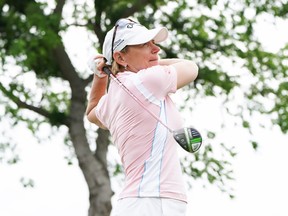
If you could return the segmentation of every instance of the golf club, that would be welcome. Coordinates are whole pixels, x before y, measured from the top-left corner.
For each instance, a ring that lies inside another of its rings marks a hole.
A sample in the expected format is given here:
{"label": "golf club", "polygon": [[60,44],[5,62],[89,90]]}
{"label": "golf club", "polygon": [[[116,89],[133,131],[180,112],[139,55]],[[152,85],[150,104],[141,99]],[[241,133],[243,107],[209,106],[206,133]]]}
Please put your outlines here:
{"label": "golf club", "polygon": [[191,127],[187,127],[174,131],[171,129],[160,119],[153,113],[145,107],[145,105],[117,78],[111,71],[107,66],[103,66],[103,71],[114,81],[129,95],[143,108],[154,118],[163,125],[163,126],[167,128],[169,132],[173,133],[173,136],[177,143],[185,150],[191,153],[196,153],[194,152],[198,151],[202,144],[202,138],[200,133],[195,129]]}

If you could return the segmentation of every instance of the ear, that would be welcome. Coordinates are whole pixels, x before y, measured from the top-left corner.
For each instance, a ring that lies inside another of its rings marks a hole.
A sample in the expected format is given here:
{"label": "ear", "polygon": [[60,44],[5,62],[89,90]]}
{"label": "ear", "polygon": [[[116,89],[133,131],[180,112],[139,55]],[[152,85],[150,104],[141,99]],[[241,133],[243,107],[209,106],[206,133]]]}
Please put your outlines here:
{"label": "ear", "polygon": [[125,59],[124,57],[124,53],[120,52],[121,51],[117,51],[113,53],[113,57],[114,61],[115,61],[120,65],[124,66],[124,68],[126,64],[127,65],[126,61],[123,59]]}

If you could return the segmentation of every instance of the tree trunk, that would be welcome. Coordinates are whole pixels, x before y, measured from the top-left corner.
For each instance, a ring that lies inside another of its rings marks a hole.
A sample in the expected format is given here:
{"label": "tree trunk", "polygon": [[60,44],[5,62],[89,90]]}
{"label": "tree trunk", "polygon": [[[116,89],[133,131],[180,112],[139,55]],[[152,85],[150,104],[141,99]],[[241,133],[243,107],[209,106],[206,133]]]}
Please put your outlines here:
{"label": "tree trunk", "polygon": [[109,143],[108,137],[110,132],[102,130],[98,130],[97,147],[95,154],[94,155],[89,146],[88,141],[86,137],[86,131],[84,127],[83,114],[85,110],[85,106],[80,102],[76,102],[72,100],[71,109],[71,123],[69,126],[69,132],[75,151],[80,167],[83,173],[88,186],[89,192],[89,197],[90,205],[88,213],[89,216],[109,216],[112,208],[111,202],[111,198],[113,194],[111,187],[109,173],[108,173],[106,157]]}
{"label": "tree trunk", "polygon": [[113,194],[111,187],[107,163],[106,159],[109,141],[108,139],[109,135],[109,131],[98,130],[97,146],[95,153],[91,151],[86,135],[86,131],[83,119],[86,118],[84,114],[86,110],[86,100],[87,94],[85,90],[86,84],[77,74],[73,67],[65,50],[63,44],[54,49],[55,57],[55,61],[59,63],[63,77],[68,80],[72,90],[71,105],[69,115],[69,132],[79,164],[89,189],[89,198],[90,204],[88,216],[109,216],[112,208],[111,202],[111,198]]}

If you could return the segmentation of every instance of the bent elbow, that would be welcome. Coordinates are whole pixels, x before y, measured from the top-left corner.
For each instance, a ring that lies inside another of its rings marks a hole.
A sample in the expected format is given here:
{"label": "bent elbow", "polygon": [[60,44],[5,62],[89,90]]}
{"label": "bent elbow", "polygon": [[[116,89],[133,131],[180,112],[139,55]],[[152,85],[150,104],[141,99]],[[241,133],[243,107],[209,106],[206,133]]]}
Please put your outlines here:
{"label": "bent elbow", "polygon": [[191,82],[195,80],[197,78],[199,71],[198,73],[199,69],[199,68],[197,64],[193,62],[193,66],[190,68],[192,68],[191,73]]}
{"label": "bent elbow", "polygon": [[87,117],[88,121],[95,124],[102,129],[108,130],[106,129],[108,128],[104,126],[100,120],[96,117],[95,113],[94,113],[90,111],[91,112],[87,114]]}

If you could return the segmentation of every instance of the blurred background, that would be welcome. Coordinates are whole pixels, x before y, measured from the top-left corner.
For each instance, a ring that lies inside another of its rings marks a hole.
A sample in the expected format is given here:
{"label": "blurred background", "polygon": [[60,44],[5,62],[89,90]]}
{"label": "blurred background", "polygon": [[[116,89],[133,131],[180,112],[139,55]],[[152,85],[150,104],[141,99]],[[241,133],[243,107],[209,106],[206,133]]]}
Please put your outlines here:
{"label": "blurred background", "polygon": [[[184,58],[193,59],[199,67],[199,77],[192,85],[172,96],[180,110],[186,125],[194,125],[202,134],[205,141],[199,152],[191,155],[178,147],[189,193],[188,215],[241,215],[245,214],[286,216],[288,212],[285,202],[288,193],[287,153],[288,110],[287,106],[288,84],[287,76],[288,56],[288,0],[273,1],[267,0],[254,2],[246,1],[169,0],[113,1],[44,0],[18,0],[14,1],[0,0],[0,41],[1,56],[0,81],[0,216],[30,215],[71,215],[108,216],[122,186],[124,177],[116,149],[110,139],[109,133],[89,124],[84,116],[92,75],[85,64],[91,56],[101,52],[104,35],[120,17],[131,17],[149,28],[160,25],[168,27],[170,34],[169,40],[161,45],[161,58]],[[99,177],[106,180],[104,185],[98,184]]]}

